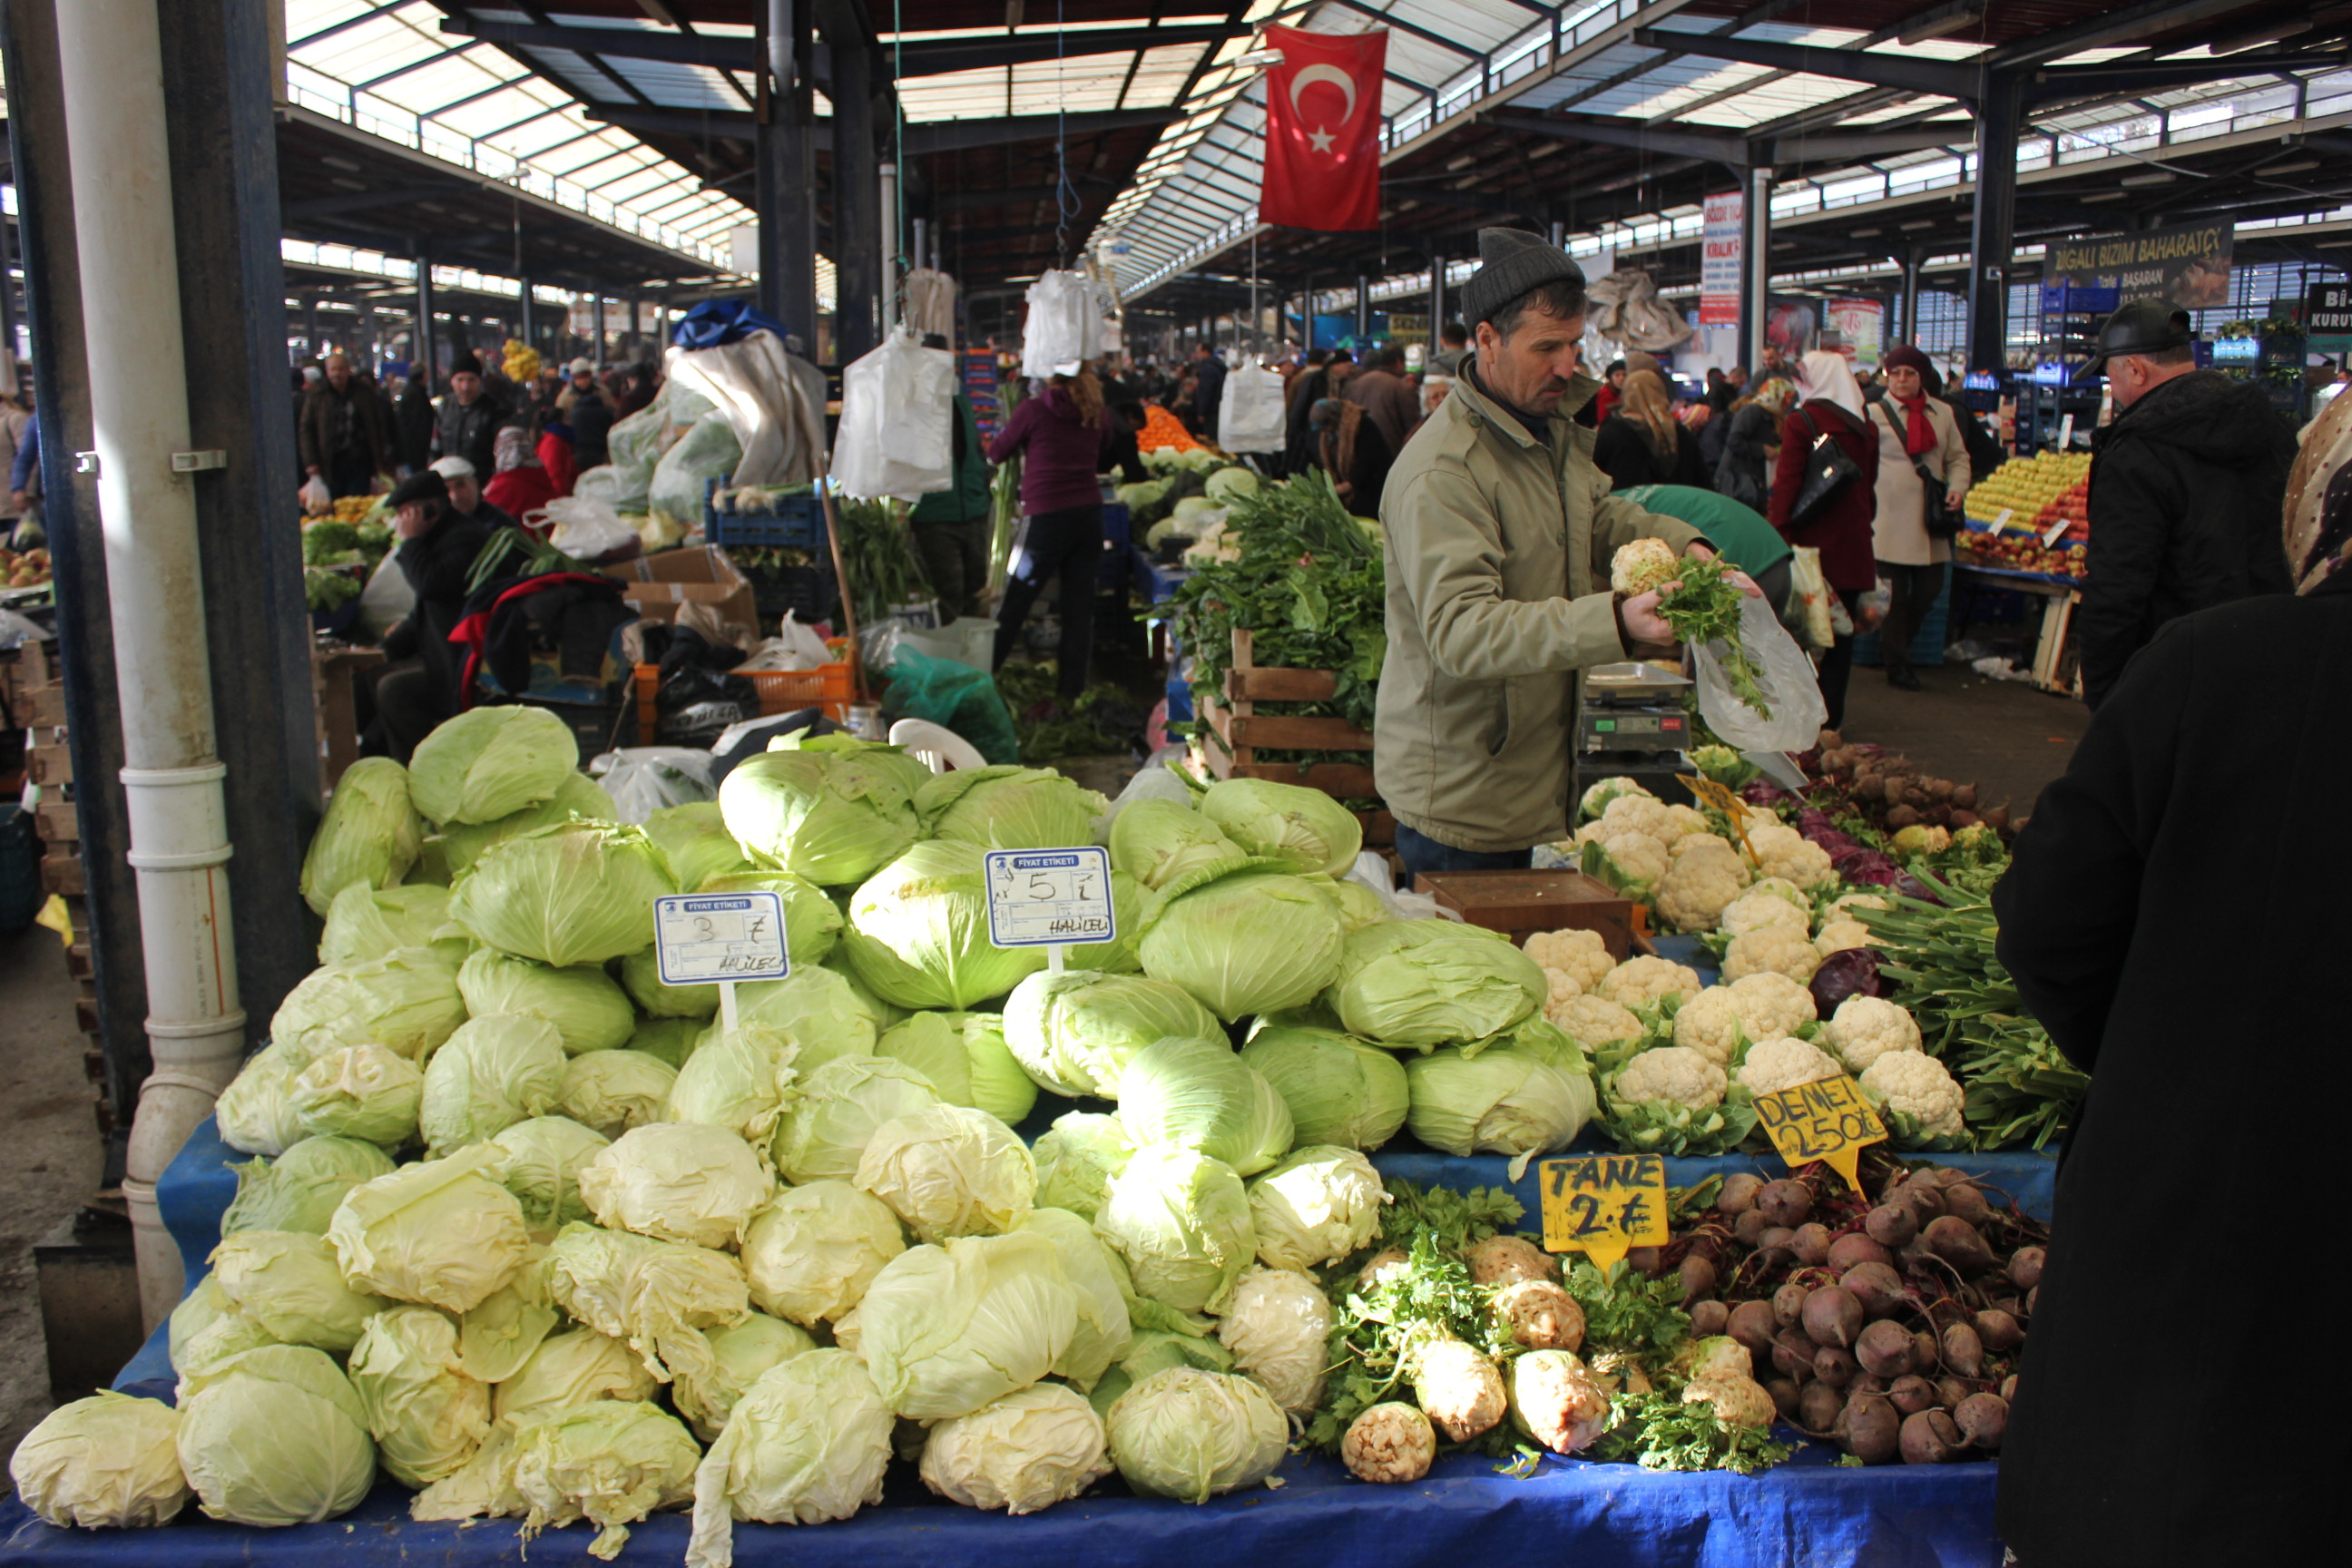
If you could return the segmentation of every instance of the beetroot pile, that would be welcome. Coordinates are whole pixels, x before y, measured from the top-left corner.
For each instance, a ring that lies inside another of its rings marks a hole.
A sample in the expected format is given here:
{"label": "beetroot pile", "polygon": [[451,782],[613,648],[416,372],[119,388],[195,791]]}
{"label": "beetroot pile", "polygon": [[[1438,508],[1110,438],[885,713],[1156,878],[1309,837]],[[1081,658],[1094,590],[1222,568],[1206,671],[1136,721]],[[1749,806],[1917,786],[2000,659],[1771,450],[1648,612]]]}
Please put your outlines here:
{"label": "beetroot pile", "polygon": [[1709,1209],[1667,1246],[1633,1256],[1654,1276],[1679,1271],[1693,1337],[1727,1333],[1748,1349],[1783,1419],[1811,1436],[1837,1442],[1861,1464],[1940,1463],[1990,1456],[2000,1445],[2048,1240],[2047,1227],[1997,1201],[1964,1173],[1944,1168],[1909,1169],[1874,1150],[1864,1156],[1864,1185],[1878,1194],[1871,1205],[1821,1163],[1777,1182],[1743,1173],[1724,1178]]}

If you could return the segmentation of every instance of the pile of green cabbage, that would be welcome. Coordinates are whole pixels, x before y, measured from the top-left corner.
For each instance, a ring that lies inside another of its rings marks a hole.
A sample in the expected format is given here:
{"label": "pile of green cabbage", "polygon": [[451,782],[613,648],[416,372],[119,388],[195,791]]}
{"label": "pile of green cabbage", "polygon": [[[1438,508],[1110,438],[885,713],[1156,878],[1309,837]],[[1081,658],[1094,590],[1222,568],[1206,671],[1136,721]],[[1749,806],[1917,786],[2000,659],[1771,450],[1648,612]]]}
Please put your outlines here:
{"label": "pile of green cabbage", "polygon": [[[436,730],[409,769],[373,763],[345,777],[305,865],[304,895],[326,918],[320,968],[294,989],[217,1111],[223,1138],[249,1154],[218,1251],[171,1324],[180,1412],[108,1403],[60,1410],[19,1452],[20,1486],[46,1517],[70,1522],[161,1523],[189,1496],[214,1517],[261,1525],[330,1518],[353,1505],[379,1470],[416,1490],[415,1518],[593,1524],[604,1556],[652,1510],[694,1508],[693,1564],[725,1565],[733,1521],[835,1520],[878,1499],[898,1430],[929,1427],[916,1467],[931,1489],[967,1505],[1026,1512],[1078,1494],[1115,1468],[1138,1489],[1195,1501],[1265,1477],[1324,1365],[1315,1271],[1378,1243],[1386,1193],[1366,1155],[1406,1125],[1438,1147],[1526,1152],[1565,1145],[1593,1109],[1582,1052],[1537,1014],[1547,983],[1510,945],[1448,921],[1395,922],[1370,889],[1342,879],[1360,847],[1357,819],[1317,791],[1249,780],[1121,809],[1045,770],[995,767],[935,777],[898,750],[838,736],[781,745],[730,773],[718,800],[625,827],[577,773],[570,732],[543,711],[479,709]],[[1112,856],[1120,940],[1069,952],[1069,968],[990,945],[981,860],[992,847],[1059,847],[1106,838]],[[710,992],[662,984],[650,953],[656,895],[770,888],[784,897],[791,977],[741,987],[730,1029]],[[1013,1131],[1045,1091],[1106,1101],[1056,1116],[1031,1145]]]}

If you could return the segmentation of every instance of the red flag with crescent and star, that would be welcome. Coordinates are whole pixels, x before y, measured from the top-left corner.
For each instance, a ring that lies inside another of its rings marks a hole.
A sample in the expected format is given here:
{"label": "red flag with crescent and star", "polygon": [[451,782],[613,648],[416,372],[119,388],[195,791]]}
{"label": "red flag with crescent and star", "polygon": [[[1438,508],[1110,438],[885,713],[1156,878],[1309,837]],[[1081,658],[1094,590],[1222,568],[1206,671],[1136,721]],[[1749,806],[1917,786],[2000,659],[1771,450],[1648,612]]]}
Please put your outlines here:
{"label": "red flag with crescent and star", "polygon": [[1379,224],[1380,130],[1387,29],[1337,36],[1269,25],[1261,46],[1280,50],[1284,62],[1268,69],[1265,169],[1259,216],[1262,223],[1329,232],[1373,230]]}

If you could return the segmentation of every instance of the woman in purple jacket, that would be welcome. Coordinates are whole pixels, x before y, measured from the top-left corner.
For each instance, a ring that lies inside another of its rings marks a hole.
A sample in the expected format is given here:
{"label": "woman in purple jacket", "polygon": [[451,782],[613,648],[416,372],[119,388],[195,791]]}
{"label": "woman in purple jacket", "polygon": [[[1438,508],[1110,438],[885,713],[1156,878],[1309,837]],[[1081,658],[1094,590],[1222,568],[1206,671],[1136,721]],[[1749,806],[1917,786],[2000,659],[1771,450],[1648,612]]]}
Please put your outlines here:
{"label": "woman in purple jacket", "polygon": [[1000,668],[1020,636],[1033,605],[1047,581],[1058,574],[1062,632],[1058,658],[1058,692],[1066,704],[1080,696],[1086,686],[1092,637],[1097,580],[1104,546],[1103,512],[1097,479],[1114,434],[1098,382],[1078,361],[1057,366],[1044,393],[1023,401],[989,448],[990,462],[999,464],[1025,450],[1021,499],[1024,515],[1013,546],[998,622],[993,664]]}

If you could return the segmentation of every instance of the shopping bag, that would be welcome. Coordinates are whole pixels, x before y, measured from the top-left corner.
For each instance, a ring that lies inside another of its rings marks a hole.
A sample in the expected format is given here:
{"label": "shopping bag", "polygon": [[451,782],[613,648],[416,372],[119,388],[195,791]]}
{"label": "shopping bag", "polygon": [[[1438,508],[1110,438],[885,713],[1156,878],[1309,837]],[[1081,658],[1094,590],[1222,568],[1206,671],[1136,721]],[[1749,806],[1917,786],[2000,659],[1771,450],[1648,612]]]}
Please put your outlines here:
{"label": "shopping bag", "polygon": [[312,516],[322,515],[332,510],[333,499],[330,488],[320,477],[315,475],[309,478],[299,489],[299,497],[303,512]]}
{"label": "shopping bag", "polygon": [[359,626],[372,640],[380,642],[386,633],[408,616],[416,603],[414,589],[399,564],[397,551],[386,554],[373,569],[360,596]]}
{"label": "shopping bag", "polygon": [[1828,715],[1812,665],[1761,597],[1742,596],[1739,636],[1748,658],[1757,668],[1755,677],[1767,713],[1736,692],[1723,664],[1724,648],[1720,638],[1693,647],[1701,715],[1711,731],[1726,743],[1741,752],[1801,752],[1811,747]]}
{"label": "shopping bag", "polygon": [[1791,605],[1783,615],[1806,647],[1826,651],[1834,644],[1834,634],[1831,610],[1835,599],[1827,583],[1817,547],[1796,547],[1791,565]]}
{"label": "shopping bag", "polygon": [[1228,373],[1219,413],[1217,444],[1229,453],[1273,453],[1284,450],[1286,439],[1286,413],[1281,375],[1252,361]]}
{"label": "shopping bag", "polygon": [[891,333],[879,347],[848,366],[844,373],[842,414],[833,455],[832,476],[837,488],[852,497],[914,499],[925,493],[946,489],[951,482],[953,358],[944,351],[923,349],[912,335],[902,331]]}
{"label": "shopping bag", "polygon": [[1056,374],[1055,366],[1091,360],[1098,353],[1104,329],[1092,284],[1082,272],[1049,268],[1027,289],[1027,315],[1024,329],[1022,375],[1039,380]]}
{"label": "shopping bag", "polygon": [[578,561],[590,562],[639,541],[637,531],[623,521],[608,503],[591,498],[570,496],[552,499],[543,511],[552,529],[549,542],[558,550]]}

